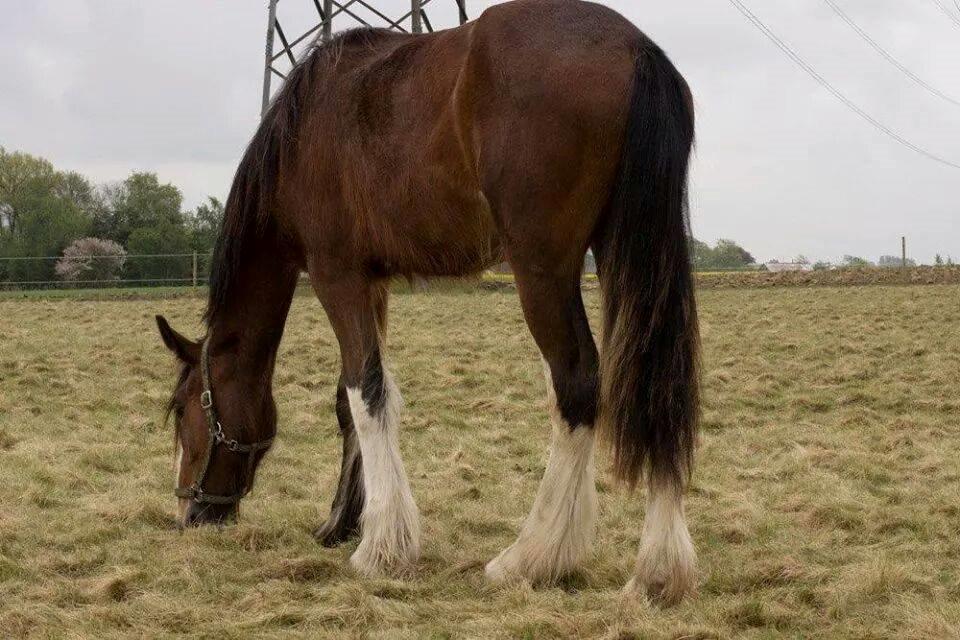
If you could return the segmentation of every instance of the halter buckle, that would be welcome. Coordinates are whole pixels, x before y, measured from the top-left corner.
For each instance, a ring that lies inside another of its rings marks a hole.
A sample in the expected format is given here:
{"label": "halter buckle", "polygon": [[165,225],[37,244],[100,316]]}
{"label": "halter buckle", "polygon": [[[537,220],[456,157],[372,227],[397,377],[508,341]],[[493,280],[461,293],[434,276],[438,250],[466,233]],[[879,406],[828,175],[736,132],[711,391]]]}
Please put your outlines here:
{"label": "halter buckle", "polygon": [[226,442],[225,435],[221,423],[217,420],[214,427],[213,432],[213,438],[216,443],[222,443]]}
{"label": "halter buckle", "polygon": [[211,390],[207,389],[202,392],[200,396],[200,404],[203,409],[208,409],[212,408],[213,404],[212,395]]}

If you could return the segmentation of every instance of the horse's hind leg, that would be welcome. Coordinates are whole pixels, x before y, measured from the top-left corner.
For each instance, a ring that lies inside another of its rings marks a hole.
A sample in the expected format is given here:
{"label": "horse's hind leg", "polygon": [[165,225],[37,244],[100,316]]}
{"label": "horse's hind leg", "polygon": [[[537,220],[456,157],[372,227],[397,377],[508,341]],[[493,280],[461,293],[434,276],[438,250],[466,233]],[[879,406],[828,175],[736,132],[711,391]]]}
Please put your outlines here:
{"label": "horse's hind leg", "polygon": [[574,569],[589,551],[593,540],[597,508],[594,469],[594,425],[598,400],[598,358],[581,297],[579,272],[562,275],[529,274],[517,269],[516,279],[526,321],[543,355],[553,431],[549,461],[532,508],[516,541],[488,564],[485,570],[489,578],[499,581],[515,577],[524,577],[534,582],[553,581]]}
{"label": "horse's hind leg", "polygon": [[419,518],[400,456],[398,441],[400,395],[390,373],[384,368],[382,358],[383,334],[380,328],[385,316],[385,288],[361,276],[339,274],[329,280],[314,279],[314,287],[323,304],[340,343],[343,369],[342,382],[345,390],[346,406],[338,405],[338,411],[349,413],[359,451],[358,456],[362,470],[355,477],[362,478],[361,542],[351,558],[352,565],[363,574],[376,575],[409,567],[419,555]]}

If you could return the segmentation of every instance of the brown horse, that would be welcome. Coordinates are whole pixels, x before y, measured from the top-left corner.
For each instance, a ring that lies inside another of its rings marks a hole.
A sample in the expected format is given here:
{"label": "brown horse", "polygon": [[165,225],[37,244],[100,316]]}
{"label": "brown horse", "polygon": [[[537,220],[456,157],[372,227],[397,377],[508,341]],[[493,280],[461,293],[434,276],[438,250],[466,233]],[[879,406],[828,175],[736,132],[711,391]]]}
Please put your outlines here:
{"label": "brown horse", "polygon": [[[214,260],[204,341],[188,341],[158,317],[161,336],[184,365],[169,408],[177,415],[179,514],[185,525],[232,517],[276,431],[276,411],[271,388],[275,358],[298,275],[305,269],[340,343],[342,366],[336,404],[343,445],[341,475],[329,518],[316,534],[328,546],[361,533],[350,563],[364,575],[398,571],[415,563],[421,546],[418,514],[398,449],[400,394],[384,363],[389,280],[395,277],[463,276],[506,258],[512,267],[524,315],[545,363],[554,434],[550,458],[538,495],[517,540],[486,566],[491,579],[553,580],[575,568],[589,552],[596,515],[593,451],[595,425],[611,444],[616,475],[630,485],[647,481],[648,509],[630,587],[672,604],[695,587],[694,554],[683,511],[698,414],[698,333],[687,246],[686,179],[694,128],[692,100],[687,85],[661,50],[624,18],[606,7],[574,0],[520,0],[495,6],[467,26],[423,36],[367,29],[350,31],[314,48],[291,73],[247,149],[233,183]],[[599,358],[580,294],[581,269],[588,247],[596,253],[603,293],[603,358]]]}

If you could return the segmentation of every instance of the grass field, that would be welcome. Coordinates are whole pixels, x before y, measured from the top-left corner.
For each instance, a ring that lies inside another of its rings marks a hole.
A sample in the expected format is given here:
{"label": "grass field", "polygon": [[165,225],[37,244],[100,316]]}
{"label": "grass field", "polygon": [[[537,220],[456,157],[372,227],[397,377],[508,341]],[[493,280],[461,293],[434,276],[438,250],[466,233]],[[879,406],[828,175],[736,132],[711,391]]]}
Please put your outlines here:
{"label": "grass field", "polygon": [[[173,518],[172,435],[160,419],[175,367],[154,333],[153,314],[165,313],[178,328],[199,334],[200,298],[84,302],[70,299],[0,299],[0,637],[149,637],[185,634],[202,637],[568,638],[960,638],[960,286],[874,287],[702,291],[705,396],[702,442],[687,514],[700,556],[701,583],[699,596],[665,612],[620,596],[639,540],[644,500],[613,487],[600,459],[601,518],[596,551],[580,572],[555,588],[493,587],[484,581],[481,565],[514,538],[544,469],[549,430],[540,362],[512,291],[409,293],[393,297],[389,358],[406,400],[401,445],[424,524],[424,554],[415,580],[359,580],[345,562],[355,543],[331,550],[318,547],[309,532],[325,517],[340,461],[333,402],[338,360],[333,337],[317,302],[298,295],[281,350],[276,388],[281,417],[280,435],[236,526],[178,531]],[[586,292],[592,318],[597,319],[597,291]]]}

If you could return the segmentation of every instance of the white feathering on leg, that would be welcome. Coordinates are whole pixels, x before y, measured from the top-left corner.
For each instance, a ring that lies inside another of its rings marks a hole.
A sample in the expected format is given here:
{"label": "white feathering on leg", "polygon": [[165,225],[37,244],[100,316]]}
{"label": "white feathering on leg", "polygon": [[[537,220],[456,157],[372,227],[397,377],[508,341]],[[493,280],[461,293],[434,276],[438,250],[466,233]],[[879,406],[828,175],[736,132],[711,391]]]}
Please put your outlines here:
{"label": "white feathering on leg", "polygon": [[487,565],[486,574],[491,580],[502,581],[521,576],[535,582],[552,582],[573,570],[590,551],[594,536],[597,513],[597,499],[594,470],[594,429],[590,426],[579,425],[573,428],[561,417],[556,401],[549,369],[544,362],[547,375],[553,430],[550,458],[535,501],[517,540]]}
{"label": "white feathering on leg", "polygon": [[390,571],[407,569],[419,558],[420,548],[419,516],[400,455],[398,440],[399,416],[402,400],[391,375],[384,368],[385,403],[379,415],[372,415],[363,399],[359,388],[347,388],[347,394],[361,451],[365,494],[362,518],[362,540],[351,558],[351,564],[364,575],[380,575]]}
{"label": "white feathering on leg", "polygon": [[634,575],[625,587],[626,591],[641,591],[654,600],[667,606],[678,603],[686,595],[693,592],[696,586],[696,556],[684,515],[682,490],[670,482],[652,480],[649,485],[648,505]]}

